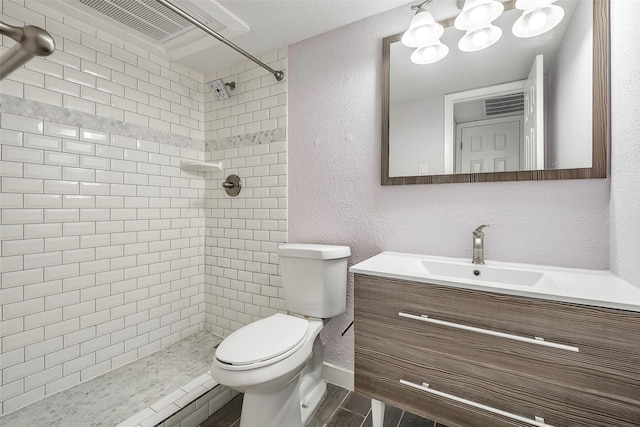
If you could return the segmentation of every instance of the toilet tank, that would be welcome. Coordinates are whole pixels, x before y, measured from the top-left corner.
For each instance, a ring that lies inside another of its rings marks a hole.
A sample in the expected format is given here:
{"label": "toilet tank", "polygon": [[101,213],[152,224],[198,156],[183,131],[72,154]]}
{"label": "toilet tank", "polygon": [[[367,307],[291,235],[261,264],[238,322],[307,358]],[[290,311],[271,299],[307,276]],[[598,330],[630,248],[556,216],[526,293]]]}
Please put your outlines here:
{"label": "toilet tank", "polygon": [[278,249],[285,300],[287,308],[292,313],[320,318],[330,318],[346,311],[347,259],[350,255],[350,248],[345,246],[291,243],[280,245]]}

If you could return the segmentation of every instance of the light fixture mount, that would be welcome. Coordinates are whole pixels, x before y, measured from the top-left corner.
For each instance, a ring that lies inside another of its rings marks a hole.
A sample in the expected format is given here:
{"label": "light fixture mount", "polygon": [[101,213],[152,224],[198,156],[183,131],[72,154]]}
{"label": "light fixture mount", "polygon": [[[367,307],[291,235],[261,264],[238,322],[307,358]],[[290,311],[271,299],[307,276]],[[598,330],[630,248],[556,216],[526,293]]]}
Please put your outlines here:
{"label": "light fixture mount", "polygon": [[417,5],[412,5],[411,8],[413,10],[419,11],[421,9],[425,6],[432,2],[434,0],[426,0],[421,3]]}

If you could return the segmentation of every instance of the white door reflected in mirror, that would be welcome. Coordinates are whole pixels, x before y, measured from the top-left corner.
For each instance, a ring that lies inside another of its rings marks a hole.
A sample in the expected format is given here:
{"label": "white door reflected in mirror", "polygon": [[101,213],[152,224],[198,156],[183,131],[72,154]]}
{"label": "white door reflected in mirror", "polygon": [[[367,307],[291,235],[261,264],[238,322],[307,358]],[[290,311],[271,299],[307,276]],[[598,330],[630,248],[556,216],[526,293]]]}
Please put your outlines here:
{"label": "white door reflected in mirror", "polygon": [[467,124],[461,124],[458,131],[460,144],[459,159],[456,169],[457,173],[475,173],[512,171],[520,169],[520,151],[522,128],[522,119],[490,119],[479,122],[474,122]]}

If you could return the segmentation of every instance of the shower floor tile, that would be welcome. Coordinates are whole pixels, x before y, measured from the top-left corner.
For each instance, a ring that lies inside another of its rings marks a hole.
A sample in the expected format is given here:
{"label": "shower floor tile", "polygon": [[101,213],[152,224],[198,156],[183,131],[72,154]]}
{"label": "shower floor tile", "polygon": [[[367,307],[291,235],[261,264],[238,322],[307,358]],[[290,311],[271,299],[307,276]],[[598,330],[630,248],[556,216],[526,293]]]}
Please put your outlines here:
{"label": "shower floor tile", "polygon": [[213,347],[222,340],[206,331],[201,331],[166,348],[68,389],[50,396],[0,418],[0,426],[31,427],[50,426],[73,427],[114,426],[145,410],[149,406],[169,395],[208,371],[214,351]]}

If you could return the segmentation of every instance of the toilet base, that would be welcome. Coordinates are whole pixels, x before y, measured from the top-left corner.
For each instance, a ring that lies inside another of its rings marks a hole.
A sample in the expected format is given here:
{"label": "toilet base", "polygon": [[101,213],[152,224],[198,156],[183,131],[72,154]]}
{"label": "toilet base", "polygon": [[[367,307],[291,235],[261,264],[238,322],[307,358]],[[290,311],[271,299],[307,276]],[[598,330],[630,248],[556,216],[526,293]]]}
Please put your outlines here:
{"label": "toilet base", "polygon": [[274,390],[270,393],[253,393],[247,392],[244,394],[240,421],[240,427],[280,427],[287,426],[296,427],[301,426],[301,411],[297,389],[299,382],[299,376],[279,390]]}
{"label": "toilet base", "polygon": [[292,381],[288,386],[273,394],[257,394],[245,393],[243,401],[240,423],[240,427],[304,427],[320,404],[326,394],[326,383],[321,381],[300,401],[296,390],[299,385],[299,381]]}
{"label": "toilet base", "polygon": [[299,392],[301,408],[302,425],[304,426],[311,417],[323,399],[325,395],[327,387],[325,381],[322,380],[323,356],[323,346],[319,336],[314,340],[312,356],[302,372],[300,383]]}
{"label": "toilet base", "polygon": [[270,389],[261,389],[252,392],[255,388],[245,390],[241,415],[240,427],[304,427],[315,412],[325,395],[327,387],[325,382],[321,379],[323,355],[322,343],[318,335],[314,340],[312,357],[307,362],[302,370],[284,386],[279,385]]}
{"label": "toilet base", "polygon": [[301,411],[302,425],[304,426],[315,412],[318,407],[322,401],[326,393],[327,387],[325,381],[320,381],[322,382],[316,384],[314,388],[310,390],[307,396],[303,397],[301,404]]}

